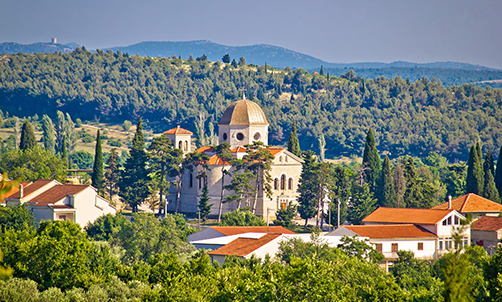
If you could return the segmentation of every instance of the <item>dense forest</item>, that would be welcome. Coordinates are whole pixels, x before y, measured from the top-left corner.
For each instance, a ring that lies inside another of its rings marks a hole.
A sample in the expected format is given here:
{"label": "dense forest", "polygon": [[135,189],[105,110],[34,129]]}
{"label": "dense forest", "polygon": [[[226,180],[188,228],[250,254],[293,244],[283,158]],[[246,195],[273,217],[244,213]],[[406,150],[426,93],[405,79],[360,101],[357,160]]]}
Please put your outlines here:
{"label": "dense forest", "polygon": [[13,54],[0,56],[0,109],[12,115],[25,116],[48,114],[54,118],[57,109],[68,113],[75,118],[121,123],[125,120],[135,120],[142,116],[145,121],[145,128],[161,132],[179,124],[195,132],[195,125],[203,121],[207,130],[210,123],[217,124],[224,109],[232,102],[240,98],[244,90],[247,97],[262,106],[269,120],[271,144],[285,145],[293,120],[296,120],[302,149],[318,150],[318,138],[323,134],[326,141],[326,158],[362,153],[361,144],[369,127],[374,130],[378,150],[392,158],[407,155],[424,157],[434,150],[452,160],[467,160],[469,146],[480,140],[484,150],[497,150],[502,144],[502,91],[488,87],[484,89],[471,85],[445,87],[439,81],[423,78],[414,82],[397,77],[393,79],[379,78],[367,80],[350,71],[337,78],[328,74],[311,74],[302,69],[273,69],[267,65],[257,66],[245,63],[245,57],[231,63],[209,62],[205,56],[193,59],[139,57],[112,51],[92,53],[83,48],[64,54]]}

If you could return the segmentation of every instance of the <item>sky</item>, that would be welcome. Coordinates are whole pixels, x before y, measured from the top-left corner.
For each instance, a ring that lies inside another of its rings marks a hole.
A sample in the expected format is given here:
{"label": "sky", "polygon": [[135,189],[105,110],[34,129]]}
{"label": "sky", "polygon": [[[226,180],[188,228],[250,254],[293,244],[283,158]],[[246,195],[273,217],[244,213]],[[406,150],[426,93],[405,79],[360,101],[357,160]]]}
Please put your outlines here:
{"label": "sky", "polygon": [[463,0],[356,0],[332,1],[258,0],[247,1],[229,0],[185,0],[181,1],[157,0],[0,0],[0,42],[15,42],[25,44],[40,42],[50,42],[51,37],[56,37],[61,44],[74,42],[91,49],[130,45],[144,41],[179,41],[206,40],[225,45],[238,46],[258,44],[268,44],[283,47],[334,63],[407,61],[418,63],[451,61],[475,64],[502,69],[502,0],[469,1]]}

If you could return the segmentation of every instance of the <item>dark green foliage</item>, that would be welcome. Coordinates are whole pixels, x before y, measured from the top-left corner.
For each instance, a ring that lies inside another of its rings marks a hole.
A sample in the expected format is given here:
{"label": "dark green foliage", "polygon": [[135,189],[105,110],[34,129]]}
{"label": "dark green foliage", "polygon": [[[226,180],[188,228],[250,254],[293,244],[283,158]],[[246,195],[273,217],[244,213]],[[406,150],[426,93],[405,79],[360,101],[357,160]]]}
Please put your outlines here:
{"label": "dark green foliage", "polygon": [[117,160],[119,160],[117,151],[114,147],[110,152],[109,156],[106,163],[106,167],[104,171],[104,175],[105,185],[108,191],[110,201],[117,192],[120,173],[120,165]]}
{"label": "dark green foliage", "polygon": [[466,193],[472,193],[482,195],[484,180],[484,176],[483,167],[481,159],[481,155],[478,153],[478,149],[474,144],[470,150],[467,170],[466,187]]}
{"label": "dark green foliage", "polygon": [[289,136],[288,145],[288,151],[301,158],[302,152],[301,152],[299,140],[297,135],[296,122],[297,121],[293,120],[292,129]]}
{"label": "dark green foliage", "polygon": [[403,200],[406,207],[413,208],[429,208],[433,206],[435,202],[435,196],[437,192],[436,188],[433,187],[431,183],[420,177],[419,176],[416,167],[415,167],[413,158],[407,156],[403,158],[402,162],[404,166],[404,175],[406,182],[406,188]]}
{"label": "dark green foliage", "polygon": [[371,262],[378,263],[384,259],[383,255],[375,250],[367,238],[363,240],[355,236],[353,237],[343,236],[340,243],[337,247],[341,250],[345,252],[348,256],[360,258],[358,259],[363,260],[369,259]]}
{"label": "dark green foliage", "polygon": [[[319,133],[323,133],[327,142],[326,158],[360,153],[363,147],[360,143],[369,127],[386,135],[379,136],[379,152],[389,151],[393,158],[408,155],[423,157],[435,150],[448,156],[449,160],[466,160],[468,151],[465,146],[472,142],[472,137],[479,137],[487,149],[493,150],[502,144],[501,139],[493,135],[502,129],[502,91],[469,85],[446,87],[436,80],[419,79],[412,83],[401,78],[379,78],[367,80],[354,75],[331,79],[324,89],[317,78],[327,81],[325,76],[310,74],[302,69],[283,69],[265,73],[264,68],[239,67],[222,69],[207,61],[183,61],[177,58],[155,58],[119,55],[111,52],[89,52],[75,51],[68,54],[9,54],[0,65],[0,89],[1,109],[15,115],[52,114],[62,108],[74,116],[82,119],[121,123],[126,119],[135,120],[141,116],[150,120],[153,127],[160,132],[167,124],[173,126],[180,124],[192,131],[200,113],[217,122],[227,105],[241,96],[240,89],[245,86],[248,93],[258,95],[260,88],[268,98],[259,98],[259,104],[266,110],[271,130],[270,143],[274,145],[286,145],[291,120],[296,119],[301,147],[311,149],[316,146]],[[272,95],[279,82],[284,93],[294,93],[294,102],[280,102]],[[274,85],[267,86],[270,77]]]}
{"label": "dark green foliage", "polygon": [[0,155],[0,173],[8,172],[10,177],[24,181],[35,181],[41,179],[55,179],[62,182],[66,174],[66,162],[51,153],[51,152],[37,146],[36,147],[25,151],[11,151]]}
{"label": "dark green foliage", "polygon": [[232,67],[237,68],[238,66],[236,61],[235,58],[234,58],[231,63]]}
{"label": "dark green foliage", "polygon": [[502,145],[499,152],[495,175],[495,181],[496,187],[498,190],[501,201],[502,199]]}
{"label": "dark green foliage", "polygon": [[362,167],[364,170],[364,180],[369,184],[372,191],[374,191],[375,187],[375,182],[377,181],[380,171],[381,164],[380,163],[381,160],[377,152],[375,138],[371,129],[369,129],[367,133],[365,145],[364,149]]}
{"label": "dark green foliage", "polygon": [[227,63],[227,64],[231,62],[231,58],[229,54],[228,53],[226,54],[222,57],[222,61],[223,63]]}
{"label": "dark green foliage", "polygon": [[34,133],[34,129],[32,125],[29,121],[25,121],[23,124],[22,128],[20,144],[19,145],[19,149],[24,151],[25,150],[34,148],[37,144],[36,138]]}
{"label": "dark green foliage", "polygon": [[285,209],[279,209],[276,213],[276,220],[273,221],[274,225],[278,225],[283,226],[287,228],[291,228],[295,225],[293,221],[297,214],[297,206],[289,202]]}
{"label": "dark green foliage", "polygon": [[396,195],[395,191],[391,164],[389,159],[386,154],[383,164],[381,172],[377,182],[376,189],[376,195],[378,202],[378,206],[385,207],[396,207]]}
{"label": "dark green foliage", "polygon": [[70,160],[74,167],[80,169],[92,169],[94,164],[95,160],[94,156],[89,152],[83,150],[79,150],[74,152],[74,153],[70,155]]}
{"label": "dark green foliage", "polygon": [[261,218],[252,213],[250,208],[245,207],[245,208],[238,209],[234,211],[223,214],[221,222],[218,224],[221,226],[264,226],[266,225],[265,221]]}
{"label": "dark green foliage", "polygon": [[300,176],[298,192],[299,192],[298,203],[299,203],[298,212],[300,213],[300,217],[305,220],[305,226],[307,223],[308,219],[314,217],[316,212],[317,206],[317,200],[316,195],[314,191],[315,185],[314,187],[315,165],[316,165],[314,156],[313,152],[309,150],[310,151],[304,152],[304,162],[302,165],[302,172]]}
{"label": "dark green foliage", "polygon": [[49,117],[48,115],[44,114],[42,119],[42,123],[43,135],[42,140],[44,144],[45,149],[46,149],[52,153],[55,153],[55,136],[54,127],[52,121]]}
{"label": "dark green foliage", "polygon": [[0,207],[0,232],[4,233],[8,231],[26,231],[35,230],[35,220],[32,213],[31,213],[26,204],[21,204],[23,205],[5,206]]}
{"label": "dark green foliage", "polygon": [[492,302],[493,301],[502,301],[502,278],[499,277],[502,275],[502,245],[498,245],[495,254],[488,258],[485,264],[483,272],[484,276],[484,279],[487,283],[486,287]]}
{"label": "dark green foliage", "polygon": [[84,229],[87,233],[87,236],[97,241],[106,241],[111,239],[115,237],[128,222],[128,221],[120,212],[114,215],[110,214],[104,215],[95,220],[93,223],[89,223]]}
{"label": "dark green foliage", "polygon": [[93,170],[92,174],[91,183],[93,187],[97,188],[99,192],[101,192],[103,188],[104,182],[104,168],[102,148],[100,132],[100,130],[98,130],[97,135],[95,151]]}
{"label": "dark green foliage", "polygon": [[366,183],[362,185],[354,184],[352,191],[352,198],[350,202],[347,220],[352,224],[356,224],[357,225],[362,224],[362,220],[375,210],[377,206],[377,200],[373,197],[373,193],[370,192],[369,184]]}
{"label": "dark green foliage", "polygon": [[349,180],[349,169],[344,168],[340,166],[335,166],[332,174],[333,180],[331,188],[331,193],[329,196],[333,202],[330,204],[331,214],[331,221],[329,221],[329,214],[324,216],[326,220],[330,225],[337,226],[338,220],[338,198],[340,201],[340,224],[343,224],[347,219],[347,215],[348,211],[347,206],[347,202],[350,196],[350,188],[351,184]]}
{"label": "dark green foliage", "polygon": [[500,196],[495,184],[493,171],[494,169],[493,163],[493,159],[491,151],[488,151],[485,157],[485,160],[483,164],[484,176],[483,197],[484,197],[500,204]]}
{"label": "dark green foliage", "polygon": [[145,146],[142,123],[141,117],[138,121],[135,135],[132,142],[132,145],[129,151],[129,155],[124,166],[124,170],[122,171],[119,185],[120,189],[119,195],[123,198],[126,203],[131,206],[133,212],[137,212],[138,206],[148,197],[149,193],[148,183],[150,179],[147,168],[147,155],[145,150]]}
{"label": "dark green foliage", "polygon": [[445,277],[444,292],[444,296],[445,302],[453,302],[474,301],[473,293],[473,285],[469,275],[469,274],[465,272],[471,269],[471,265],[468,260],[468,255],[457,250],[457,251],[447,254],[443,256],[441,268]]}
{"label": "dark green foliage", "polygon": [[63,138],[62,145],[61,158],[65,163],[65,165],[68,165],[68,159],[69,159],[66,145],[66,138]]}
{"label": "dark green foliage", "polygon": [[202,194],[199,199],[199,202],[198,207],[200,215],[200,219],[204,222],[206,221],[209,216],[211,212],[212,203],[211,205],[209,202],[210,200],[208,186],[207,188],[207,184],[206,183],[203,187]]}

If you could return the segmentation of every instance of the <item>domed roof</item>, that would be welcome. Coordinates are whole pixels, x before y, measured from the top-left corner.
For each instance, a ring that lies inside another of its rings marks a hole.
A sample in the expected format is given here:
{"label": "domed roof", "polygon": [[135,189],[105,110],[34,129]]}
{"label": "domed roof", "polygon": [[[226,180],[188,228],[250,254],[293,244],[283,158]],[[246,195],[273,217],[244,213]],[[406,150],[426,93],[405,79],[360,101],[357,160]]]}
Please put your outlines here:
{"label": "domed roof", "polygon": [[266,117],[263,111],[257,103],[244,99],[234,102],[227,107],[218,125],[268,125]]}

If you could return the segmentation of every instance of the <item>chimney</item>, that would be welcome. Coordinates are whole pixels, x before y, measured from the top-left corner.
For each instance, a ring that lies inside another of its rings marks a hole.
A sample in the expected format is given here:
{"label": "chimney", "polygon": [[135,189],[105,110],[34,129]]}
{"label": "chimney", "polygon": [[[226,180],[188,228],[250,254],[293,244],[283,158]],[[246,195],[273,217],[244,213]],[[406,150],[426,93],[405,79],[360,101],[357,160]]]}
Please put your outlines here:
{"label": "chimney", "polygon": [[450,194],[448,197],[448,210],[451,210],[452,206],[452,197]]}

